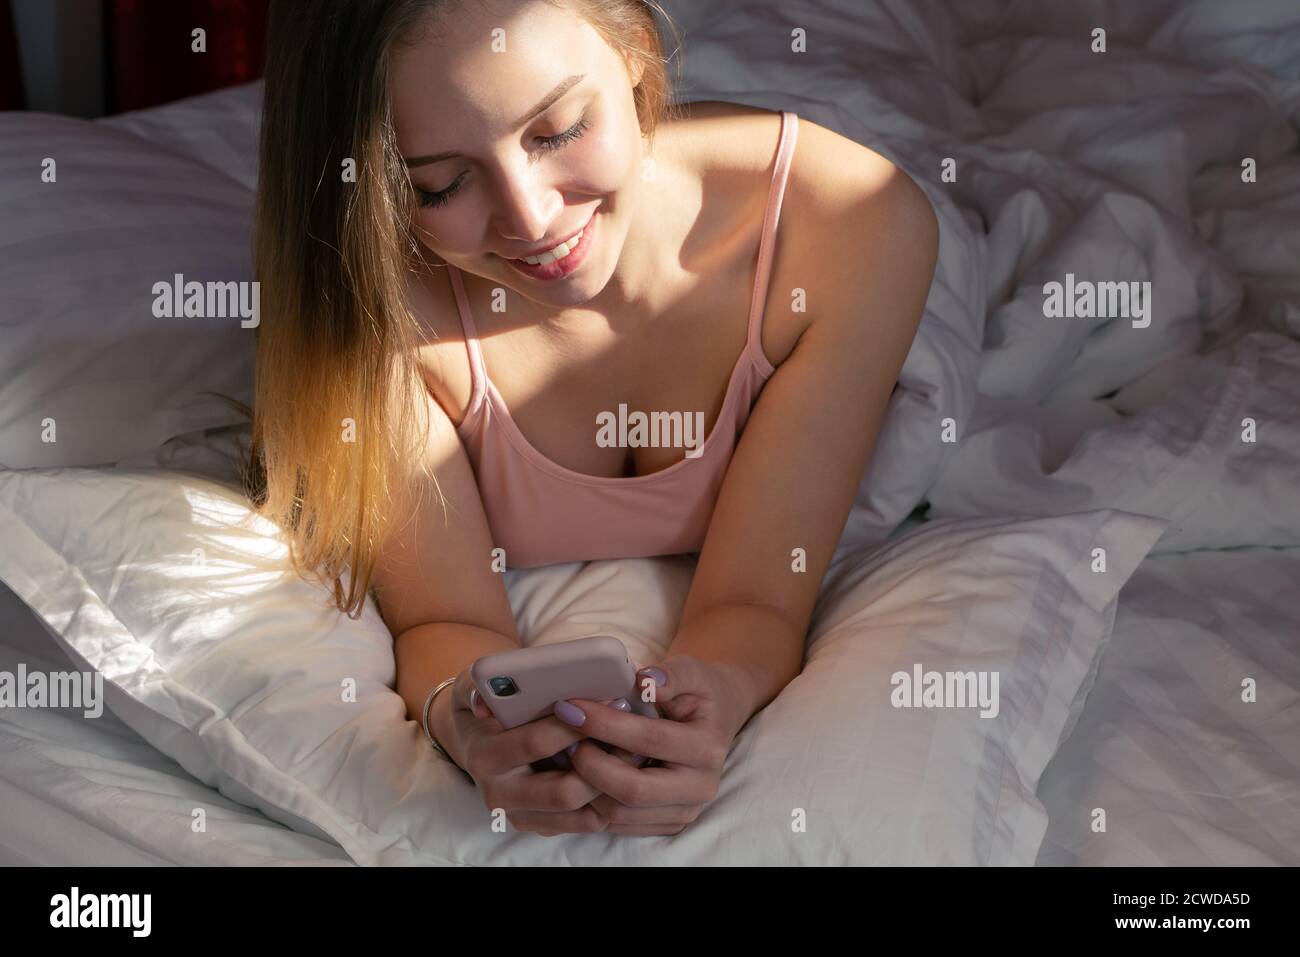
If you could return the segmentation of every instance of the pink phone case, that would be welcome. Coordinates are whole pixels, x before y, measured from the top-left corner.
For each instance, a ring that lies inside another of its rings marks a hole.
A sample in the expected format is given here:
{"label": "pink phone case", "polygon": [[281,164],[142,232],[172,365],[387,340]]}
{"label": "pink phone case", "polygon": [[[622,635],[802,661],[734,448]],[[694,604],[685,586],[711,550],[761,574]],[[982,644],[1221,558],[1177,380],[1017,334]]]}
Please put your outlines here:
{"label": "pink phone case", "polygon": [[[635,670],[624,644],[614,636],[593,636],[487,655],[475,661],[470,669],[471,678],[480,695],[504,728],[509,729],[553,713],[554,702],[567,698],[599,700],[625,698],[632,707],[632,712],[649,717],[659,717],[654,703],[643,701],[635,677]],[[497,693],[512,688],[514,693]]]}

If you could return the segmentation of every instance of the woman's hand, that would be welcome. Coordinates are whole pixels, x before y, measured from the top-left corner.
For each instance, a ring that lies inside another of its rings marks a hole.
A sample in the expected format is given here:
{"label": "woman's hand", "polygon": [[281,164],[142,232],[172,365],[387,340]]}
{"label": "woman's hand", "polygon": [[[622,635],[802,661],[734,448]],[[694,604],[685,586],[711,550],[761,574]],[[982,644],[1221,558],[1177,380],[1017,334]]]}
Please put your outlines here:
{"label": "woman's hand", "polygon": [[[582,733],[550,715],[506,731],[479,696],[467,669],[459,674],[450,691],[450,741],[439,741],[474,780],[489,810],[504,809],[509,823],[518,830],[548,835],[604,830],[606,820],[589,804],[601,791],[572,770],[534,770],[532,766],[583,740]],[[598,705],[616,713],[612,707]]]}
{"label": "woman's hand", "polygon": [[[556,714],[590,742],[581,744],[570,756],[571,765],[583,781],[599,793],[589,804],[606,822],[605,831],[633,835],[672,835],[682,832],[718,793],[723,765],[736,734],[749,718],[740,695],[741,679],[735,666],[705,662],[680,654],[637,673],[638,687],[648,687],[649,678],[655,682],[655,701],[664,717],[657,719],[620,711],[591,700],[573,699],[557,704]],[[613,744],[626,753],[653,759],[659,764],[638,767],[597,747],[597,741]]]}

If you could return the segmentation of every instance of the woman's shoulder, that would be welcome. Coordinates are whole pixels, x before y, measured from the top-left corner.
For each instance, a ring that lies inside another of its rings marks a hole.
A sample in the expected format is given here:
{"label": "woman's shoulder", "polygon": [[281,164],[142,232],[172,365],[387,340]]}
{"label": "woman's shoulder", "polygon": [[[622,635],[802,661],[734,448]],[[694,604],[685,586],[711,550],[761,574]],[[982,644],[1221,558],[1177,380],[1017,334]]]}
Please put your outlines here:
{"label": "woman's shoulder", "polygon": [[[696,101],[679,105],[680,115],[668,124],[674,133],[690,140],[700,151],[704,168],[716,172],[770,171],[778,144],[781,128],[781,111],[721,101]],[[880,153],[803,116],[798,116],[795,151],[789,175],[788,189],[808,191],[810,199],[833,205],[847,200],[842,187],[885,176],[894,170],[894,164]]]}
{"label": "woman's shoulder", "polygon": [[[794,149],[783,198],[778,243],[792,250],[805,249],[814,264],[824,253],[828,224],[847,225],[872,214],[863,209],[880,184],[896,179],[907,179],[886,156],[811,120],[799,115]],[[730,184],[745,203],[761,203],[766,197],[781,132],[781,111],[716,101],[704,101],[683,105],[684,114],[675,132],[695,158],[701,176]]]}
{"label": "woman's shoulder", "polygon": [[[929,202],[915,182],[883,154],[800,115],[795,146],[785,190],[774,252],[770,289],[817,289],[819,302],[853,302],[866,278],[861,262],[881,257],[892,243],[919,250],[933,216]],[[747,106],[709,101],[689,105],[697,124],[692,134],[701,145],[706,171],[746,173],[745,180],[751,183],[770,176],[780,134],[780,113]],[[781,320],[765,334],[769,356],[785,357],[823,309],[797,313],[778,309],[769,317]],[[827,255],[828,249],[854,251],[848,255]]]}
{"label": "woman's shoulder", "polygon": [[758,176],[770,168],[780,133],[780,113],[766,109],[719,101],[698,101],[677,105],[677,114],[664,124],[664,133],[674,141],[683,154],[689,156],[701,175],[726,176],[725,182],[734,182],[737,177]]}

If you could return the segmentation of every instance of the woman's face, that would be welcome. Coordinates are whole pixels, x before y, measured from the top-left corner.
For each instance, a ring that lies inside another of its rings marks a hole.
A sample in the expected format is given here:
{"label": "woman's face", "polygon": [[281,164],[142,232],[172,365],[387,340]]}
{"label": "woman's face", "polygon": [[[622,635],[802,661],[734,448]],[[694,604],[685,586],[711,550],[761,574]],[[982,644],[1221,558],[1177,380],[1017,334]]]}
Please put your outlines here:
{"label": "woman's face", "polygon": [[[640,178],[643,143],[631,91],[640,73],[631,75],[623,58],[577,13],[537,0],[463,6],[431,35],[396,50],[390,77],[397,141],[416,190],[416,233],[428,249],[446,262],[516,290],[536,302],[559,307],[584,304],[602,290],[615,269],[628,229]],[[584,234],[568,257],[532,269],[515,260],[566,241],[582,230]]]}

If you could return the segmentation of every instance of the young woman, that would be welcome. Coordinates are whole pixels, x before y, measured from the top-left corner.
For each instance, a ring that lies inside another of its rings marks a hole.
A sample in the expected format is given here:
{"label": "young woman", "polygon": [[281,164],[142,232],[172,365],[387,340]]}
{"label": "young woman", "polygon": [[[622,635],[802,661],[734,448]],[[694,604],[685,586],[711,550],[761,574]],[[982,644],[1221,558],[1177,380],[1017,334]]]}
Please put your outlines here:
{"label": "young woman", "polygon": [[[880,155],[794,114],[706,101],[673,109],[654,3],[640,0],[296,0],[272,4],[256,230],[257,273],[263,285],[254,431],[261,508],[285,524],[297,570],[332,584],[338,608],[357,615],[371,589],[395,638],[398,692],[435,741],[516,828],[544,834],[598,830],[638,835],[679,833],[716,794],[726,753],[741,727],[799,673],[810,616],[923,308],[937,255],[937,221],[921,190]],[[598,701],[559,702],[554,715],[505,732],[473,694],[466,668],[478,657],[520,644],[500,570],[505,566],[698,552],[697,572],[667,658],[641,673],[656,681],[661,720],[642,717]],[[665,446],[601,426],[636,412],[687,425]],[[561,769],[535,773],[530,764],[563,751],[571,754]]]}

